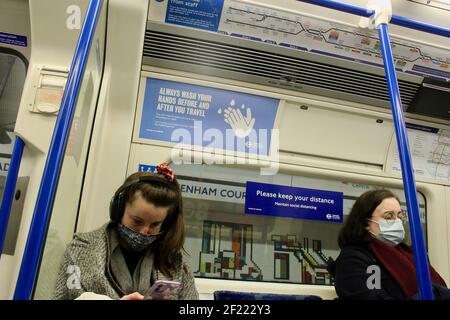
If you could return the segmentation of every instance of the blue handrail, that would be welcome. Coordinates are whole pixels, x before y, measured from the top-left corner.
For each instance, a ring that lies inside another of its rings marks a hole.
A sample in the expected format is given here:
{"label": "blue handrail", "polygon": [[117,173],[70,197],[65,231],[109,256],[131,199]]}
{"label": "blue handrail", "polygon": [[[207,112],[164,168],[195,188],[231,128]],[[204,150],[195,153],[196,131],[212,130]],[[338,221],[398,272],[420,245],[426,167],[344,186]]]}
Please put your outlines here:
{"label": "blue handrail", "polygon": [[16,286],[14,296],[14,300],[26,300],[31,299],[35,283],[51,215],[52,208],[64,155],[65,148],[73,118],[77,99],[88,56],[103,0],[91,0],[89,4],[84,22],[77,45],[62,100],[61,105],[60,112],[56,121],[55,128],[49,150],[38,194],[35,208]]}
{"label": "blue handrail", "polygon": [[393,116],[401,167],[402,176],[405,187],[405,193],[410,227],[413,246],[414,259],[416,266],[416,272],[419,288],[419,295],[422,300],[433,300],[433,295],[425,243],[420,220],[420,215],[413,169],[405,123],[403,116],[403,110],[390,43],[387,25],[383,23],[378,26],[378,30],[387,83],[389,91],[392,112]]}
{"label": "blue handrail", "polygon": [[15,142],[7,178],[4,190],[3,197],[0,208],[0,259],[3,251],[4,242],[6,235],[10,214],[11,209],[14,198],[15,190],[18,177],[19,169],[24,147],[24,141],[20,137],[16,136]]}
{"label": "blue handrail", "polygon": [[372,16],[375,12],[371,9],[364,8],[350,4],[347,4],[339,1],[331,0],[298,0],[300,1],[320,6],[341,11],[344,12],[361,16],[368,17]]}
{"label": "blue handrail", "polygon": [[[419,210],[413,169],[408,142],[406,127],[404,120],[400,94],[389,39],[387,24],[379,24],[378,30],[391,105],[402,171],[402,176],[404,185],[413,247],[414,259],[416,267],[416,273],[419,289],[419,298],[425,300],[433,300],[433,295],[425,243],[421,227]],[[395,16],[392,22],[410,28],[445,36],[449,36],[450,30]],[[333,0],[298,0],[354,14],[367,17],[370,11],[363,11],[363,9]],[[373,10],[371,15],[375,13]]]}
{"label": "blue handrail", "polygon": [[450,29],[447,29],[442,27],[429,24],[417,21],[412,20],[408,18],[396,15],[392,15],[390,22],[390,23],[404,27],[413,29],[442,36],[446,37],[450,37]]}
{"label": "blue handrail", "polygon": [[[450,29],[445,28],[422,22],[413,20],[408,18],[396,15],[392,15],[390,23],[393,24],[413,29],[446,37],[450,37]],[[371,17],[375,12],[374,10],[361,7],[349,4],[334,0],[296,0],[303,2],[312,4],[328,8],[337,10],[356,15],[366,17]]]}

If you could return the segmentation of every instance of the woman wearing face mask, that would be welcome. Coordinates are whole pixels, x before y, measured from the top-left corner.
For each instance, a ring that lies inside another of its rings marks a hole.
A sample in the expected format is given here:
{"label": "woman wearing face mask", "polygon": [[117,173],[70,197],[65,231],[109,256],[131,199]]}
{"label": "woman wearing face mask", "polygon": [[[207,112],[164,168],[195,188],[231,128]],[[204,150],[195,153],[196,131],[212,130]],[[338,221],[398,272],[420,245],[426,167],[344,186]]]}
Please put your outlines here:
{"label": "woman wearing face mask", "polygon": [[[337,260],[329,266],[329,271],[335,278],[335,288],[339,299],[374,299],[378,300],[395,299],[412,299],[417,298],[418,287],[412,250],[409,246],[403,243],[405,236],[404,223],[405,217],[397,197],[390,190],[373,190],[362,194],[356,201],[339,235],[338,241],[341,251]],[[432,283],[445,290],[446,284],[433,267],[429,266]]]}
{"label": "woman wearing face mask", "polygon": [[169,166],[165,163],[157,167],[158,173],[139,172],[131,175],[116,192],[111,201],[110,208],[110,221],[100,228],[88,233],[76,234],[66,251],[58,276],[55,295],[55,299],[102,299],[143,300],[145,294],[156,280],[170,280],[180,282],[181,286],[176,294],[172,293],[164,298],[185,299],[198,299],[198,293],[195,287],[193,274],[188,267],[183,256],[183,245],[185,236],[182,200],[180,188]]}

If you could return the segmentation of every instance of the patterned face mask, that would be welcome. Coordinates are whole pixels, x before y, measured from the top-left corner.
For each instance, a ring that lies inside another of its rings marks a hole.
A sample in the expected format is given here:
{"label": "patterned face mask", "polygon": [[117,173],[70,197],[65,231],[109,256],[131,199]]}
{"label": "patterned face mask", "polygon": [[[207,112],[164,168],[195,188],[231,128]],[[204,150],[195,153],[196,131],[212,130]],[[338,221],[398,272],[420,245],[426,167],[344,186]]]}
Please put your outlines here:
{"label": "patterned face mask", "polygon": [[120,238],[124,240],[130,249],[135,252],[139,252],[144,250],[148,248],[151,244],[161,236],[161,233],[149,235],[143,234],[135,231],[131,229],[120,223],[117,227],[118,235],[119,233]]}

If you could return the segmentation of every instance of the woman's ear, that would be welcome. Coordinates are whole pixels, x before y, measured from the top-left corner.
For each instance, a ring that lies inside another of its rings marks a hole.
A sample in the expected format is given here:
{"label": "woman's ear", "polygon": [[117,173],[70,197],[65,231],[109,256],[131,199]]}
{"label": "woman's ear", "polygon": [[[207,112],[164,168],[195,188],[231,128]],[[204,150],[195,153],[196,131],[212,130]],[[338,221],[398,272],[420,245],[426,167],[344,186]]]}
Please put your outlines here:
{"label": "woman's ear", "polygon": [[370,234],[371,232],[370,224],[371,222],[369,219],[366,227],[366,229],[365,227],[366,231],[368,231]]}

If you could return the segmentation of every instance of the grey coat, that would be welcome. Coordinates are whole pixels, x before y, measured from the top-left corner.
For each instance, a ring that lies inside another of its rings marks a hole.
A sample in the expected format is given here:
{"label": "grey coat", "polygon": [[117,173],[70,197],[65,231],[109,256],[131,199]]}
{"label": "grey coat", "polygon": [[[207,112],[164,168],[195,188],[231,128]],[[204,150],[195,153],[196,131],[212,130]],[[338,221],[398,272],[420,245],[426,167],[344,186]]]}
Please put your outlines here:
{"label": "grey coat", "polygon": [[158,279],[180,281],[182,286],[176,299],[198,299],[198,293],[195,287],[193,274],[184,259],[179,265],[172,278],[168,278],[153,266],[153,256],[151,249],[147,250],[144,257],[137,267],[138,271],[134,273],[134,276],[129,274],[123,255],[118,255],[115,249],[118,245],[116,234],[112,224],[108,223],[93,232],[75,234],[74,238],[67,246],[59,271],[56,284],[54,299],[62,299],[66,300],[75,299],[85,292],[93,292],[97,294],[105,295],[113,299],[118,299],[127,294],[138,291],[142,294]]}

